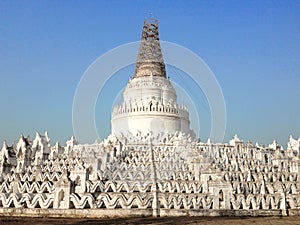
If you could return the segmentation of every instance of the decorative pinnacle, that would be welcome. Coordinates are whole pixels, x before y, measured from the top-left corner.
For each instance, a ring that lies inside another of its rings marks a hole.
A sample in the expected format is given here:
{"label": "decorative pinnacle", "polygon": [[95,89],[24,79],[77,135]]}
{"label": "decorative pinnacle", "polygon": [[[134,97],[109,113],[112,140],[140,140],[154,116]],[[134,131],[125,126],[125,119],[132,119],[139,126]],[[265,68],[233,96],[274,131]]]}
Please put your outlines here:
{"label": "decorative pinnacle", "polygon": [[158,20],[150,18],[144,21],[144,25],[143,27],[141,41],[137,57],[136,63],[136,67],[134,73],[134,77],[153,76],[157,76],[166,77],[166,71],[162,53],[160,44],[159,40],[158,25]]}

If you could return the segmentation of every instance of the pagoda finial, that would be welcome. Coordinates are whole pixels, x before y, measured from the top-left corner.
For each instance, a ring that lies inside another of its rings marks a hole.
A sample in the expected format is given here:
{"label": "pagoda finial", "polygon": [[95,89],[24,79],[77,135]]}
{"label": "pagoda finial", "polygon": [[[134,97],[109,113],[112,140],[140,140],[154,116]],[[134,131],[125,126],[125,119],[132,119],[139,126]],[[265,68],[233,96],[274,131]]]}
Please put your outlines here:
{"label": "pagoda finial", "polygon": [[134,77],[153,76],[157,76],[166,77],[166,71],[162,53],[160,44],[159,39],[158,24],[158,20],[153,18],[148,17],[144,22],[142,33],[141,41],[138,53],[134,75]]}
{"label": "pagoda finial", "polygon": [[146,23],[149,24],[157,24],[158,26],[158,19],[157,19],[153,16],[152,12],[150,12],[148,17],[145,19],[144,24]]}

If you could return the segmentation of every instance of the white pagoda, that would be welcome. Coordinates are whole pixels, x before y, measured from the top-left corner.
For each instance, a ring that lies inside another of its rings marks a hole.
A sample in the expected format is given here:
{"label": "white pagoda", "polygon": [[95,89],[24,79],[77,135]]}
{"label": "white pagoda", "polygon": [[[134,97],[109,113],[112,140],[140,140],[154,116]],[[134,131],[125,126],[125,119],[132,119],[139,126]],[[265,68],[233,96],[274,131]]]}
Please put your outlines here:
{"label": "white pagoda", "polygon": [[140,216],[277,216],[300,215],[300,139],[289,138],[288,146],[286,150],[275,141],[267,147],[259,144],[246,143],[236,135],[227,143],[201,142],[195,138],[190,126],[188,109],[184,106],[180,106],[176,103],[177,99],[176,92],[167,76],[158,37],[158,24],[156,20],[147,20],[144,24],[141,44],[138,54],[134,76],[130,79],[124,92],[124,100],[120,105],[116,105],[112,115],[112,134],[100,143],[88,144],[79,144],[73,135],[64,146],[57,143],[52,147],[47,131],[44,135],[37,132],[34,140],[21,135],[19,141],[10,145],[4,141],[0,155],[0,216],[26,216],[94,218]]}
{"label": "white pagoda", "polygon": [[134,135],[138,133],[156,135],[160,133],[164,133],[173,134],[180,131],[194,137],[194,133],[190,128],[189,111],[184,105],[178,105],[176,92],[171,82],[167,77],[166,70],[160,45],[158,33],[158,20],[146,20],[143,27],[142,36],[134,73],[134,75],[129,81],[123,94],[124,100],[122,104],[115,106],[112,116],[111,124],[112,130],[112,134],[118,135],[123,134],[130,134]]}

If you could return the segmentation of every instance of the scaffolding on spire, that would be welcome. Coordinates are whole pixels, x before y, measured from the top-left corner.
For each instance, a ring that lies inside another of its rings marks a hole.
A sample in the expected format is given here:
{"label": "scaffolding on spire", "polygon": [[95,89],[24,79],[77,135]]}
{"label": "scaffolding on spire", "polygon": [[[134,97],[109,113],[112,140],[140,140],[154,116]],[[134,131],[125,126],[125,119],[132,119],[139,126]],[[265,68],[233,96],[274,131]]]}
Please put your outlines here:
{"label": "scaffolding on spire", "polygon": [[134,73],[134,77],[153,76],[157,76],[166,77],[166,71],[163,57],[159,40],[158,25],[158,19],[149,18],[144,21],[141,40],[137,57],[135,70]]}

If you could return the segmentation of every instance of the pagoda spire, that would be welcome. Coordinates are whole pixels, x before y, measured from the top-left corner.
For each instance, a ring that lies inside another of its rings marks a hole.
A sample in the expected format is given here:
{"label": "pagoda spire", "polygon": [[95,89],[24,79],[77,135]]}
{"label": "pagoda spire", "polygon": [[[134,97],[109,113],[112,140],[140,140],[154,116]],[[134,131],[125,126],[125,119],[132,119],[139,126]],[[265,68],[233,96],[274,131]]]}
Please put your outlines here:
{"label": "pagoda spire", "polygon": [[146,19],[144,22],[142,33],[141,41],[138,52],[134,74],[134,77],[153,76],[158,76],[166,78],[166,71],[162,53],[160,44],[159,40],[158,25],[158,19]]}

